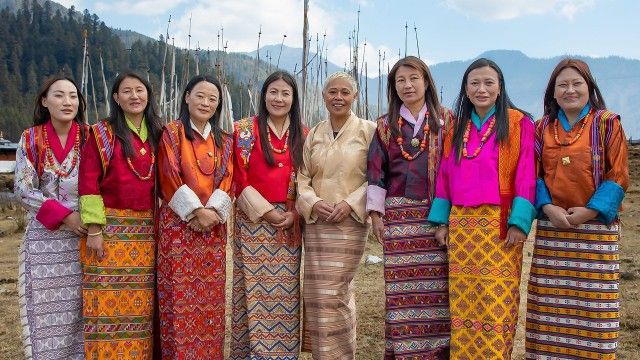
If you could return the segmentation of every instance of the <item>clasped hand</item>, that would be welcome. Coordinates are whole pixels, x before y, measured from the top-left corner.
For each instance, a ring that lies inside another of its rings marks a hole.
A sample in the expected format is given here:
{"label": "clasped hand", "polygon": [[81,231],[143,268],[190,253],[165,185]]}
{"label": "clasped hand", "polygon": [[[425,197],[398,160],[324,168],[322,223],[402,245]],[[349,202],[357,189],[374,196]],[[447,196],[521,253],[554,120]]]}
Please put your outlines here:
{"label": "clasped hand", "polygon": [[205,207],[194,210],[193,214],[195,215],[188,223],[189,228],[194,231],[199,232],[211,231],[214,227],[222,222],[220,217],[214,209],[204,208]]}
{"label": "clasped hand", "polygon": [[280,230],[284,230],[289,229],[293,225],[294,221],[294,216],[293,212],[289,211],[284,212],[278,209],[274,208],[268,212],[264,216],[263,214],[263,219],[276,228]]}
{"label": "clasped hand", "polygon": [[343,221],[351,213],[352,209],[348,203],[343,200],[337,204],[333,205],[323,200],[320,200],[313,205],[312,212],[321,220],[328,222],[339,223]]}
{"label": "clasped hand", "polygon": [[543,211],[555,227],[561,229],[568,229],[582,224],[597,217],[598,213],[597,211],[584,207],[574,207],[567,209],[552,204],[543,205]]}

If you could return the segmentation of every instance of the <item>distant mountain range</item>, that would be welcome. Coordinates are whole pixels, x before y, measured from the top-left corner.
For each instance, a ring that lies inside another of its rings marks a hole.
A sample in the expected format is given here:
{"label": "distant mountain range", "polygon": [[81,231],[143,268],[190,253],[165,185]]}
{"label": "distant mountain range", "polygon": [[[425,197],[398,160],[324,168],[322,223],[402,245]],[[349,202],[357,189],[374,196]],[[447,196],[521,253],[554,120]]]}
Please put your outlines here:
{"label": "distant mountain range", "polygon": [[[626,135],[635,139],[640,138],[640,114],[636,108],[640,101],[640,60],[612,56],[601,58],[577,56],[588,63],[610,110],[621,114]],[[543,95],[551,72],[555,66],[564,56],[548,58],[531,58],[520,51],[512,50],[491,50],[478,55],[495,61],[503,71],[509,94],[515,104],[537,116],[541,116]],[[462,76],[467,67],[475,59],[439,63],[429,67],[437,85],[442,92],[442,104],[451,108],[459,90]],[[283,46],[280,54],[280,45],[271,45],[260,48],[261,60],[269,62],[267,54],[271,55],[271,61],[275,67],[279,53],[280,55],[280,68],[290,71],[300,70],[302,49]],[[370,108],[377,108],[378,78],[369,78],[368,87]],[[328,73],[343,70],[344,66],[327,63]],[[256,50],[246,54],[256,57]],[[383,88],[386,92],[386,77],[383,82]],[[372,111],[372,116],[376,116],[377,109]],[[312,52],[308,58],[314,57]],[[386,98],[386,94],[382,98]]]}

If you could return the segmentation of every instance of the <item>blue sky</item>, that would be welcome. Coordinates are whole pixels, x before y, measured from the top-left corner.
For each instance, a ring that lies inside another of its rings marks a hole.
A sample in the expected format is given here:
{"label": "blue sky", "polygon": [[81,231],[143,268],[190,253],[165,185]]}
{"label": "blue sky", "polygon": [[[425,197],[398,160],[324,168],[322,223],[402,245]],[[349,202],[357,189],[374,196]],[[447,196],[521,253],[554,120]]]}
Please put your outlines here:
{"label": "blue sky", "polygon": [[[500,49],[520,50],[531,57],[548,57],[570,54],[601,56],[616,55],[640,60],[640,25],[638,19],[640,12],[640,0],[419,0],[401,1],[349,0],[311,0],[309,16],[310,32],[314,37],[312,48],[315,49],[315,34],[327,34],[326,43],[330,61],[343,66],[349,53],[348,36],[356,25],[358,8],[360,8],[360,46],[367,42],[364,52],[368,62],[377,66],[378,50],[386,52],[388,61],[397,60],[398,48],[404,56],[405,22],[409,24],[408,54],[417,54],[414,26],[417,26],[421,57],[431,64],[446,61],[470,59],[487,50]],[[262,26],[261,45],[280,44],[286,33],[285,46],[302,47],[302,0],[201,0],[192,1],[178,0],[138,1],[116,0],[110,1],[64,0],[59,2],[66,6],[75,5],[78,10],[87,9],[98,16],[110,26],[133,30],[157,38],[160,33],[165,33],[169,16],[173,16],[170,31],[177,46],[186,47],[189,22],[191,17],[192,48],[199,44],[201,48],[217,49],[219,29],[224,28],[224,37],[229,46],[229,51],[251,51],[256,49],[258,30]]]}

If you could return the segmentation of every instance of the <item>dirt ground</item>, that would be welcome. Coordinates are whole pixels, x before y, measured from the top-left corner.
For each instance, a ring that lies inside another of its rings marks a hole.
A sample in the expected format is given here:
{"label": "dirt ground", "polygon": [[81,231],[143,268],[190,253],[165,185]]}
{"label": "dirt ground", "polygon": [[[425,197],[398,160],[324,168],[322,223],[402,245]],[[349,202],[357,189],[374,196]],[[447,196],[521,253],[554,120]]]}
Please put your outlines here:
{"label": "dirt ground", "polygon": [[[621,328],[618,352],[618,359],[631,359],[640,355],[640,160],[640,147],[630,148],[630,170],[632,180],[624,202],[624,210],[621,215],[623,232],[620,247],[621,277],[620,283],[621,295]],[[0,359],[21,359],[22,355],[17,289],[17,254],[22,235],[20,232],[9,234],[16,228],[15,221],[6,217],[15,215],[13,210],[0,210]],[[358,360],[380,359],[383,353],[384,315],[384,288],[381,265],[365,265],[363,260],[356,278],[358,318]],[[524,359],[524,321],[525,300],[520,303],[520,319],[513,359]],[[526,281],[528,277],[532,251],[532,242],[530,238],[524,250],[525,260],[521,288],[522,299],[526,299]],[[382,248],[375,241],[368,241],[365,256],[370,254],[382,257]],[[231,253],[229,248],[228,269],[228,292],[230,296],[231,266]],[[312,359],[307,355],[303,355],[302,359]]]}

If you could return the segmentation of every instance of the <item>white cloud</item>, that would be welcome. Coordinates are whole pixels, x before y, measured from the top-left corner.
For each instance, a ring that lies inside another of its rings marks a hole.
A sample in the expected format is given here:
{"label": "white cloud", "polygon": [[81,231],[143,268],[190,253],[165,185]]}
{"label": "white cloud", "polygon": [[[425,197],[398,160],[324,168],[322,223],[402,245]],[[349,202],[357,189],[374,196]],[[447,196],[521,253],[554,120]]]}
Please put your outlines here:
{"label": "white cloud", "polygon": [[445,5],[469,17],[475,17],[485,20],[509,20],[528,15],[539,15],[546,14],[559,15],[572,20],[578,12],[588,8],[594,6],[596,0],[485,0],[481,1],[471,0],[444,0]]}
{"label": "white cloud", "polygon": [[95,3],[95,10],[98,12],[114,12],[123,14],[147,16],[161,15],[168,12],[172,9],[179,6],[182,3],[186,2],[186,0],[154,0],[132,1],[119,0],[119,1],[102,2],[102,1]]}
{"label": "white cloud", "polygon": [[[303,11],[303,2],[299,0],[265,0],[258,2],[230,0],[217,0],[213,6],[210,1],[199,1],[187,7],[171,26],[170,35],[176,38],[176,46],[186,46],[189,30],[189,21],[191,16],[192,49],[198,42],[201,48],[217,49],[218,43],[218,31],[224,27],[224,39],[229,45],[228,51],[235,52],[256,50],[260,25],[262,28],[261,45],[274,44],[280,44],[286,33],[285,45],[295,47],[302,47]],[[314,2],[310,2],[309,17],[309,35],[326,32],[328,37],[333,34],[335,17],[320,7]]]}

